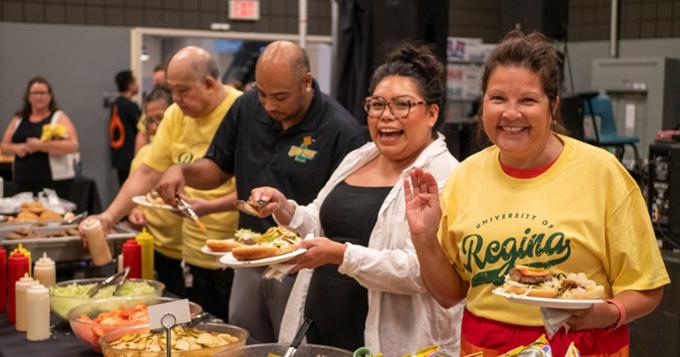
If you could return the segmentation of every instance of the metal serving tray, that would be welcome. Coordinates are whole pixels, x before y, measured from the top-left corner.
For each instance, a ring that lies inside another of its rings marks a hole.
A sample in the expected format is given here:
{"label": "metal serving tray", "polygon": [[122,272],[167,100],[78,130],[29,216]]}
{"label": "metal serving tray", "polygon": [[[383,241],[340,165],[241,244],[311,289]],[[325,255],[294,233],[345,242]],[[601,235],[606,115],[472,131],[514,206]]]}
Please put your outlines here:
{"label": "metal serving tray", "polygon": [[[34,261],[45,253],[56,262],[59,262],[91,259],[88,251],[83,246],[80,236],[71,236],[52,238],[7,239],[6,235],[13,230],[2,230],[0,233],[0,244],[9,252],[14,249],[20,244],[26,249],[30,251]],[[124,241],[128,239],[136,236],[137,232],[118,224],[112,228],[111,234],[107,235],[107,240],[113,256],[115,257],[121,252]],[[37,227],[28,225],[24,225],[20,227],[26,227],[41,233],[48,233],[66,229],[73,228],[77,229],[77,225],[69,225],[54,227]]]}

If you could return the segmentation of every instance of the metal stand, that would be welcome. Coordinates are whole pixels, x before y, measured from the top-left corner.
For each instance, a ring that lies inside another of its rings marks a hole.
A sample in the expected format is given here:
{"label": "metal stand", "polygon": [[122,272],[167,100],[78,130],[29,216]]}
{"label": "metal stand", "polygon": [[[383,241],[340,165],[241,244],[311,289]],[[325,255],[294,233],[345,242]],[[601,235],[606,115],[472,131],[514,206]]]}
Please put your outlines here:
{"label": "metal stand", "polygon": [[171,343],[171,331],[173,326],[174,328],[176,321],[176,316],[170,313],[167,313],[162,316],[161,320],[161,324],[165,330],[166,334],[166,356],[171,357],[171,352],[172,348]]}

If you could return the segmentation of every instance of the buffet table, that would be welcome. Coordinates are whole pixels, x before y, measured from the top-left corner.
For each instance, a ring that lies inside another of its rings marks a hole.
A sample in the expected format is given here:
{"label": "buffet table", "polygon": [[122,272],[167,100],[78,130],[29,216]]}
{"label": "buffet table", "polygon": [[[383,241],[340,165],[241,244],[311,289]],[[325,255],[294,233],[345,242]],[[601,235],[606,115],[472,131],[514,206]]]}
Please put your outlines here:
{"label": "buffet table", "polygon": [[51,323],[55,326],[51,338],[43,341],[27,341],[25,333],[16,331],[15,325],[9,323],[7,314],[4,313],[0,315],[0,357],[23,356],[43,357],[102,356],[87,347],[74,336],[67,321],[63,321],[57,316],[51,313]]}

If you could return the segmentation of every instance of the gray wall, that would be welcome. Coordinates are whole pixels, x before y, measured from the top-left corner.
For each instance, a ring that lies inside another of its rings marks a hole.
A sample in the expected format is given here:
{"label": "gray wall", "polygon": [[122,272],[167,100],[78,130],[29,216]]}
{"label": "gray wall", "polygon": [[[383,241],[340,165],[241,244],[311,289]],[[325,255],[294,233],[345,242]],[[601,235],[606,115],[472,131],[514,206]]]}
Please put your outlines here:
{"label": "gray wall", "polygon": [[130,66],[130,53],[129,28],[73,25],[56,25],[0,22],[0,123],[4,131],[15,110],[20,109],[22,96],[29,79],[36,75],[43,75],[51,82],[58,104],[72,119],[78,132],[83,165],[83,174],[96,180],[103,204],[107,205],[117,188],[117,180],[110,166],[108,147],[107,127],[109,111],[103,107],[103,93],[117,92],[113,79],[116,72]]}
{"label": "gray wall", "polygon": [[[582,41],[580,42],[573,42],[568,44],[569,59],[571,60],[575,92],[594,90],[591,86],[591,68],[592,60],[596,58],[609,58],[609,41]],[[680,58],[680,41],[676,38],[668,38],[666,39],[651,39],[621,40],[619,48],[619,58],[625,58],[652,57],[663,57]],[[562,49],[562,45],[558,45],[558,48]]]}

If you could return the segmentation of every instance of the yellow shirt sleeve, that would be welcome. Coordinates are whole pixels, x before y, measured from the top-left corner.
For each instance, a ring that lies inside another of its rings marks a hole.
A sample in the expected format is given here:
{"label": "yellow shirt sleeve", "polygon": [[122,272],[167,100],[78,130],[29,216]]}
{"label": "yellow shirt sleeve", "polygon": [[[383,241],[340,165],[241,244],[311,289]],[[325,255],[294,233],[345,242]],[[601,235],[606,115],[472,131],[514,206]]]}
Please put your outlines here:
{"label": "yellow shirt sleeve", "polygon": [[646,214],[647,208],[639,188],[635,186],[631,190],[626,198],[610,217],[607,217],[606,235],[607,239],[608,275],[612,281],[612,291],[614,295],[626,290],[650,290],[670,283],[670,279],[666,271],[656,240],[649,215]]}

